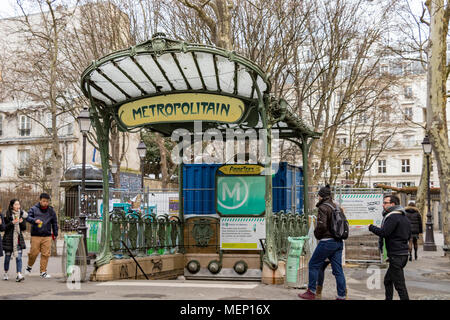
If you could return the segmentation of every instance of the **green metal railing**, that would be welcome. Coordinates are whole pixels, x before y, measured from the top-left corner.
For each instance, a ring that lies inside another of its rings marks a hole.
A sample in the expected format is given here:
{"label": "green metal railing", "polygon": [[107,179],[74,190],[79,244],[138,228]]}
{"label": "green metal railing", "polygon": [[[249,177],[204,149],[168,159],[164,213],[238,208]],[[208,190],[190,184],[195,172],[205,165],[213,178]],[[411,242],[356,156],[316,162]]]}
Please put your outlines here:
{"label": "green metal railing", "polygon": [[[180,252],[182,247],[181,240],[181,222],[176,216],[171,219],[166,215],[161,215],[157,217],[153,214],[148,214],[141,216],[137,213],[126,213],[122,210],[115,210],[110,217],[111,236],[110,241],[111,250],[115,258],[128,258],[128,252],[121,242],[124,241],[135,256],[140,257],[153,254],[168,254]],[[280,211],[273,214],[270,222],[274,230],[277,252],[277,259],[286,261],[289,244],[288,237],[299,237],[307,235],[308,231],[308,215],[304,214],[300,215],[289,212]],[[100,240],[102,220],[98,219],[90,219],[86,221],[88,226],[87,239],[88,253],[98,253],[100,246]]]}
{"label": "green metal railing", "polygon": [[[126,243],[126,245],[134,255],[140,257],[153,254],[170,254],[179,252],[181,235],[181,223],[177,217],[172,217],[170,220],[168,215],[161,215],[157,217],[153,214],[140,215],[136,212],[127,213],[123,210],[114,210],[110,216],[110,223],[111,235],[109,244],[112,252],[115,258],[128,258],[128,250],[123,246],[122,241]],[[98,253],[100,248],[100,240],[102,220],[98,219],[91,219],[86,221],[88,226],[87,244],[89,253]]]}
{"label": "green metal railing", "polygon": [[294,213],[281,211],[277,213],[274,213],[271,221],[270,222],[273,228],[275,237],[277,252],[277,259],[286,261],[289,244],[288,237],[299,237],[307,235],[308,231],[308,215],[306,214],[299,215]]}

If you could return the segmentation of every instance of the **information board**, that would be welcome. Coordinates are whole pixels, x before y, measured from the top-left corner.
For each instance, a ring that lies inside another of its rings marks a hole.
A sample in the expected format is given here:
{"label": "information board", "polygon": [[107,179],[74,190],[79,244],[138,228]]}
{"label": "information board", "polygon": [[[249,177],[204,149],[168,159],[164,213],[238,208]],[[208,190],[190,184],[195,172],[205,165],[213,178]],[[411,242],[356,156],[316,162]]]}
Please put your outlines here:
{"label": "information board", "polygon": [[383,198],[383,194],[344,194],[340,196],[342,201],[341,206],[345,212],[346,217],[351,227],[358,227],[367,226],[371,224],[379,226],[381,225],[383,208],[382,207]]}
{"label": "information board", "polygon": [[260,239],[265,239],[266,237],[265,218],[253,218],[227,217],[220,219],[220,241],[221,249],[226,250],[262,250]]}

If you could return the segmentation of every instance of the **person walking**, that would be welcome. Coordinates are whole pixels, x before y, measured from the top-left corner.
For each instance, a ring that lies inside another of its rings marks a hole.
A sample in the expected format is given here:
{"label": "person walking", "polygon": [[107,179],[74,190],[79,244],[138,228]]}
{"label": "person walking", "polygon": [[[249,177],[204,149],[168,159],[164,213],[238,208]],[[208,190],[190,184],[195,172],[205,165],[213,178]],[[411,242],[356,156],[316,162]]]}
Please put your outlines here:
{"label": "person walking", "polygon": [[406,216],[410,220],[411,224],[411,238],[409,242],[409,261],[412,261],[412,248],[414,245],[415,259],[416,261],[418,258],[418,244],[419,234],[423,233],[423,226],[422,217],[419,211],[414,202],[409,202],[407,207],[405,207]]}
{"label": "person walking", "polygon": [[4,267],[4,280],[8,280],[8,274],[11,258],[16,258],[16,272],[17,270],[16,282],[20,282],[25,279],[22,273],[22,252],[26,247],[22,231],[26,230],[26,219],[28,215],[26,212],[21,209],[20,201],[17,199],[12,199],[4,216],[4,227],[5,231],[2,243],[5,252]]}
{"label": "person walking", "polygon": [[[338,205],[332,201],[330,185],[327,185],[319,190],[319,202],[315,205],[318,209],[317,225],[314,231],[315,236],[319,242],[309,262],[309,272],[308,287],[307,291],[302,294],[297,294],[301,299],[314,300],[316,297],[316,291],[319,273],[323,272],[324,263],[327,258],[331,261],[332,273],[336,277],[337,291],[337,300],[345,300],[346,296],[346,282],[342,266],[343,240],[338,240],[333,237],[331,229],[331,220],[334,208]],[[323,273],[320,280],[323,281]]]}
{"label": "person walking", "polygon": [[[4,231],[4,219],[2,214],[0,211],[0,232]],[[3,255],[2,239],[1,232],[0,234],[0,257],[4,256]]]}
{"label": "person walking", "polygon": [[403,270],[407,264],[409,251],[408,242],[411,236],[411,225],[404,209],[400,204],[399,198],[394,195],[388,195],[383,198],[384,217],[381,224],[381,229],[373,225],[369,225],[369,231],[380,237],[380,241],[385,240],[389,266],[384,279],[385,293],[386,300],[393,300],[393,288],[395,287],[401,300],[409,300],[409,298],[405,282],[404,274]]}
{"label": "person walking", "polygon": [[46,193],[42,193],[40,196],[40,201],[28,211],[27,221],[32,224],[31,233],[31,248],[28,257],[28,265],[26,269],[26,274],[31,273],[32,267],[39,253],[41,253],[40,264],[40,274],[41,278],[47,279],[52,277],[47,272],[48,261],[51,253],[52,233],[55,238],[58,236],[58,227],[56,214],[53,207],[49,206],[50,196]]}

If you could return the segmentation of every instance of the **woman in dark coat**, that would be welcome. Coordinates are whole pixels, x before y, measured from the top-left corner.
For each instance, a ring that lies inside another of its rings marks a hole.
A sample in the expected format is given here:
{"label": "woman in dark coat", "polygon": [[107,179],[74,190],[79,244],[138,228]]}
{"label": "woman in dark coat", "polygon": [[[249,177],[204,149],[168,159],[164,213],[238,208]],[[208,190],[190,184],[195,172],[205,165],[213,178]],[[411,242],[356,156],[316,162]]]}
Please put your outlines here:
{"label": "woman in dark coat", "polygon": [[[0,212],[0,232],[4,231],[4,221],[3,216]],[[3,255],[2,239],[1,232],[0,234],[0,257],[4,256]]]}
{"label": "woman in dark coat", "polygon": [[4,224],[5,232],[2,243],[3,243],[3,248],[5,252],[4,271],[5,271],[3,279],[8,281],[8,273],[11,257],[16,257],[16,267],[17,273],[16,282],[24,281],[24,277],[21,272],[22,266],[22,252],[26,247],[22,231],[26,230],[26,218],[28,215],[25,211],[21,210],[20,202],[16,199],[11,200],[7,211],[4,216]]}
{"label": "woman in dark coat", "polygon": [[416,261],[418,257],[417,255],[418,245],[417,241],[419,238],[419,234],[423,233],[423,228],[422,217],[418,210],[415,206],[415,202],[410,202],[405,209],[406,215],[409,219],[411,223],[411,237],[409,243],[409,261],[412,261],[412,247],[414,244],[415,256]]}

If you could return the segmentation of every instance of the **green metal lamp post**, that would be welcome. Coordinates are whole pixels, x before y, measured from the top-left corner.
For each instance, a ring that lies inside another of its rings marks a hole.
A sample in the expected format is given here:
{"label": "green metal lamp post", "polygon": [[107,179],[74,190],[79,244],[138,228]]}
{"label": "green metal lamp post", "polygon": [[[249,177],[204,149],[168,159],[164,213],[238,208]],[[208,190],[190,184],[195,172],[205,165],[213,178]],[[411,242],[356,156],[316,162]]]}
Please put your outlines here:
{"label": "green metal lamp post", "polygon": [[434,241],[433,226],[431,211],[431,206],[430,183],[430,157],[432,150],[432,146],[428,136],[426,134],[422,143],[423,150],[426,156],[427,160],[427,198],[428,204],[426,228],[426,234],[425,241],[423,247],[424,251],[436,251],[436,246]]}
{"label": "green metal lamp post", "polygon": [[[86,201],[85,183],[86,177],[85,178],[86,172],[85,168],[86,166],[86,148],[87,134],[90,130],[91,126],[91,121],[89,112],[86,106],[80,113],[77,119],[79,124],[80,130],[83,136],[83,142],[82,149],[83,147],[82,158],[82,165],[81,198],[80,200]],[[88,254],[87,243],[87,233],[86,218],[87,218],[85,210],[86,210],[86,203],[82,206],[83,210],[79,214],[79,222],[78,233],[83,234],[84,240],[85,252],[88,265],[90,261]]]}
{"label": "green metal lamp post", "polygon": [[137,148],[140,159],[141,171],[141,185],[142,193],[144,190],[144,160],[146,156],[147,150],[147,148],[144,142],[141,140]]}

